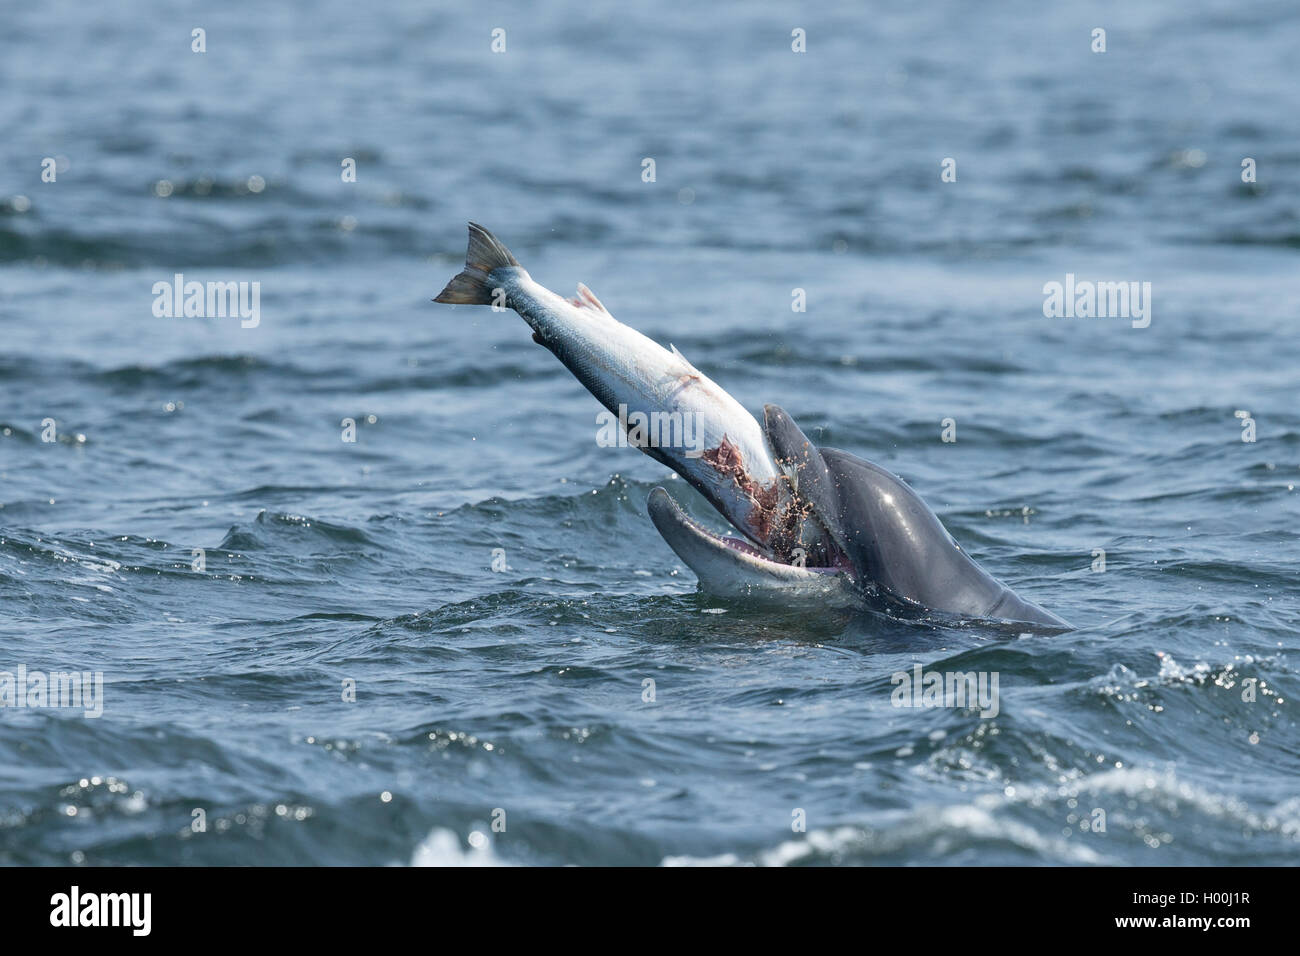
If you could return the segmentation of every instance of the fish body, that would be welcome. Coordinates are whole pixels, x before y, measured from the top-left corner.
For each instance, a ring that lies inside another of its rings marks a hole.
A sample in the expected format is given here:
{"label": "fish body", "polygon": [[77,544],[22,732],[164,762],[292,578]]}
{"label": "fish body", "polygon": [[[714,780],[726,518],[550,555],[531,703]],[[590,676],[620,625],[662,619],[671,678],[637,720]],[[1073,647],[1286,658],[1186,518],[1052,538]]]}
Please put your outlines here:
{"label": "fish body", "polygon": [[628,441],[686,478],[736,527],[756,542],[766,543],[784,503],[782,476],[766,445],[761,426],[743,406],[672,347],[666,349],[642,333],[618,321],[585,285],[579,284],[575,298],[565,298],[535,282],[503,244],[482,227],[471,222],[465,270],[452,279],[435,301],[454,304],[482,304],[514,310],[530,325],[535,340],[549,349],[611,414],[605,421],[627,431]]}

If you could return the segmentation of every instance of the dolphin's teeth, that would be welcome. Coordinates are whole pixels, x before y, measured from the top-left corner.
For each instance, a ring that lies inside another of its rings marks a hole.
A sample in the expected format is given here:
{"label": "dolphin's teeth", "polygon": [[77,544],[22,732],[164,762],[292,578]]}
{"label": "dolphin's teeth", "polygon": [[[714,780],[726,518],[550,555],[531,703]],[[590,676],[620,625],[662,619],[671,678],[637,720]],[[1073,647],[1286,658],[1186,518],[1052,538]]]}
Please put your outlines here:
{"label": "dolphin's teeth", "polygon": [[739,539],[731,536],[715,536],[714,537],[728,547],[755,557],[770,561],[774,560],[772,556],[762,553],[758,549]]}

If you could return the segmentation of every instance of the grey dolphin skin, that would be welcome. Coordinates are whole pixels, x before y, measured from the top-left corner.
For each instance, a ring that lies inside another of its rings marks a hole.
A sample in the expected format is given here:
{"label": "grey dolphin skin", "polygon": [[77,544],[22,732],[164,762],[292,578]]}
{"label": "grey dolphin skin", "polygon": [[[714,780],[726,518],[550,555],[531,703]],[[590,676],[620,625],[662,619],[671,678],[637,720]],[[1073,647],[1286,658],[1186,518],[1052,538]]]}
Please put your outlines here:
{"label": "grey dolphin skin", "polygon": [[980,568],[950,535],[935,514],[915,492],[898,477],[872,463],[835,449],[817,449],[782,408],[769,404],[765,408],[766,436],[778,462],[791,464],[799,498],[830,537],[832,549],[847,557],[860,588],[879,590],[883,596],[914,606],[964,618],[1032,623],[1055,628],[1070,628],[1062,619],[1018,595]]}
{"label": "grey dolphin skin", "polygon": [[[534,340],[547,347],[618,420],[629,441],[688,481],[745,537],[717,535],[692,520],[662,487],[652,490],[648,503],[649,516],[669,546],[696,574],[703,590],[723,596],[793,606],[828,607],[874,607],[899,616],[1003,622],[1049,631],[1070,629],[1064,620],[1016,594],[980,568],[952,538],[933,511],[898,476],[841,450],[817,448],[781,408],[767,404],[762,427],[738,402],[673,349],[668,350],[615,319],[588,288],[580,284],[575,298],[565,299],[535,282],[500,241],[482,227],[470,222],[465,267],[436,298],[434,302],[504,306],[514,310],[532,327]],[[677,430],[645,428],[646,421],[672,423]]]}

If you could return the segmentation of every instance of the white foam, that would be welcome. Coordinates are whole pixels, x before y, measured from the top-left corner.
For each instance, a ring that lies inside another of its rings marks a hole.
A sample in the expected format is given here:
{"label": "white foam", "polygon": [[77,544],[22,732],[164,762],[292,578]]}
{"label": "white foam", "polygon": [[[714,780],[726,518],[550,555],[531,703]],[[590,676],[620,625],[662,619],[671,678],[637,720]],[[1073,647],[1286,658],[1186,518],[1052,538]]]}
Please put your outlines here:
{"label": "white foam", "polygon": [[511,865],[496,855],[490,839],[484,839],[480,846],[466,845],[459,835],[447,828],[435,828],[415,850],[410,865],[414,867],[503,866]]}
{"label": "white foam", "polygon": [[672,856],[662,859],[661,866],[722,866],[751,865],[781,867],[805,861],[825,861],[844,855],[856,858],[886,855],[910,848],[925,854],[932,852],[945,856],[955,839],[964,837],[992,841],[1004,841],[1052,860],[1084,864],[1100,864],[1104,859],[1091,848],[1079,842],[1041,834],[1031,826],[998,817],[981,806],[971,804],[917,810],[889,829],[873,829],[850,826],[810,831],[802,838],[783,842],[770,849],[760,851],[749,861],[730,853],[709,857]]}

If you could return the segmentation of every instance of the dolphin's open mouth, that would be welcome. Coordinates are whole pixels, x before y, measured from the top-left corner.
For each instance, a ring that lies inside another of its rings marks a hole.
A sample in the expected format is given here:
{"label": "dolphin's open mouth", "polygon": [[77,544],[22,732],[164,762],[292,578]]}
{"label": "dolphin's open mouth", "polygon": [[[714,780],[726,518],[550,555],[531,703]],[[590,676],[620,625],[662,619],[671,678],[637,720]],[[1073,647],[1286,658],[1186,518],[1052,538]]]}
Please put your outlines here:
{"label": "dolphin's open mouth", "polygon": [[[657,529],[681,559],[713,590],[725,593],[738,589],[732,583],[747,581],[751,587],[756,580],[784,586],[825,582],[829,576],[841,576],[847,581],[853,579],[853,564],[808,503],[797,494],[799,463],[788,461],[781,465],[778,476],[766,486],[755,483],[724,441],[714,456],[706,452],[703,460],[720,469],[730,468],[738,495],[709,501],[744,538],[715,533],[690,517],[662,488],[653,489],[648,502],[648,510]],[[750,507],[732,515],[731,510],[737,500],[750,502]]]}
{"label": "dolphin's open mouth", "polygon": [[660,532],[671,544],[688,536],[707,546],[730,550],[751,561],[778,567],[800,567],[812,572],[831,573],[848,569],[846,563],[819,565],[807,565],[806,555],[789,552],[783,554],[770,547],[759,547],[742,538],[714,532],[695,520],[661,488],[656,488],[651,494],[648,504],[650,514]]}
{"label": "dolphin's open mouth", "polygon": [[786,556],[735,537],[714,533],[691,518],[661,486],[650,493],[648,508],[652,521],[664,539],[683,562],[693,570],[707,591],[718,596],[765,600],[784,605],[803,600],[817,606],[851,606],[858,600],[853,576],[837,566],[801,566],[796,556]]}

